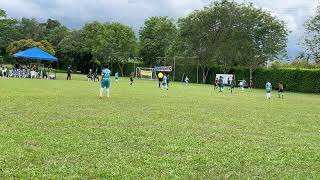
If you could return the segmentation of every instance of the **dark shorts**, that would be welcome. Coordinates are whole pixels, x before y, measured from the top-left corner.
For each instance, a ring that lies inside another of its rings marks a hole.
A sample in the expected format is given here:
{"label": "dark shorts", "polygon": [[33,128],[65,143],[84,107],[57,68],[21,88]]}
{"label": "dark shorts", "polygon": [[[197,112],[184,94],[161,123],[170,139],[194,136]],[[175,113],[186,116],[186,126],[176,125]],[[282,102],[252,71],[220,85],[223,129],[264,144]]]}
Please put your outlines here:
{"label": "dark shorts", "polygon": [[101,88],[110,88],[110,80],[108,79],[103,79],[101,82]]}
{"label": "dark shorts", "polygon": [[131,83],[133,80],[132,76],[130,79]]}
{"label": "dark shorts", "polygon": [[163,80],[163,78],[159,78],[159,82],[162,82]]}
{"label": "dark shorts", "polygon": [[277,92],[282,93],[284,92],[284,90],[280,90]]}

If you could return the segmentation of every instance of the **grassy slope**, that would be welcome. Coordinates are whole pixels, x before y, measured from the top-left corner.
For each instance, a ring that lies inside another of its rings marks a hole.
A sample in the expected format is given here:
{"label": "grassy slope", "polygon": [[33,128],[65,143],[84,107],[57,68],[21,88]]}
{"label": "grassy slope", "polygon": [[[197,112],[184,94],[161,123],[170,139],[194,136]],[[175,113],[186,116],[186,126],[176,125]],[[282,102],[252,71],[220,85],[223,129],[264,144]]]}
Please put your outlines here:
{"label": "grassy slope", "polygon": [[286,93],[286,100],[274,99],[267,101],[262,90],[251,93],[221,94],[216,93],[212,94],[212,86],[192,85],[186,87],[181,84],[172,84],[170,91],[159,91],[156,82],[139,81],[132,87],[128,86],[128,80],[123,78],[119,84],[112,83],[111,100],[101,100],[97,99],[99,84],[80,81],[84,77],[76,76],[75,80],[67,82],[63,80],[53,81],[18,79],[0,79],[0,177],[5,178],[13,177],[24,178],[97,178],[101,177],[138,179],[145,178],[223,178],[272,178],[276,179],[283,178],[320,178],[320,95]]}

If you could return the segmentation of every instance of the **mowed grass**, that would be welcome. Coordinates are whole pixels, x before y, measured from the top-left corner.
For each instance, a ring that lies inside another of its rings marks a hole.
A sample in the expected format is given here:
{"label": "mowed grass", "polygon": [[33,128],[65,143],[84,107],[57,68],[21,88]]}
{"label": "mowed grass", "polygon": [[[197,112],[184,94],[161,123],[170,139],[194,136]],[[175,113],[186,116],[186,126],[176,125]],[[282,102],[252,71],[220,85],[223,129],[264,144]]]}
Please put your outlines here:
{"label": "mowed grass", "polygon": [[172,83],[169,91],[158,89],[156,81],[138,81],[131,87],[127,78],[122,78],[119,83],[111,82],[111,99],[98,99],[99,83],[85,82],[85,76],[75,76],[73,81],[64,81],[65,75],[59,75],[64,78],[56,81],[20,79],[0,79],[0,179],[16,178],[27,179],[191,179],[320,179],[320,96],[311,94],[286,93],[284,100],[277,99],[275,91],[272,100],[267,101],[263,90],[242,93],[238,91],[234,94],[213,92],[212,86],[191,84],[187,87],[179,83]]}

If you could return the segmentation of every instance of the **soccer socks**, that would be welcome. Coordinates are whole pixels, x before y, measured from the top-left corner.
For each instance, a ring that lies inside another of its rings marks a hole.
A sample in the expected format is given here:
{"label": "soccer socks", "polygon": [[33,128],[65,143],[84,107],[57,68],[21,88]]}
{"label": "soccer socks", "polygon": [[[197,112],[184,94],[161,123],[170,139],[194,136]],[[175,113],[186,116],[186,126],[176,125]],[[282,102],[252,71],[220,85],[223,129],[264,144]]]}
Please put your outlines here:
{"label": "soccer socks", "polygon": [[100,89],[100,97],[104,96],[103,95],[103,90],[105,89],[101,88]]}
{"label": "soccer socks", "polygon": [[106,90],[107,98],[111,97],[110,96],[110,89],[108,87]]}
{"label": "soccer socks", "polygon": [[[106,90],[106,94],[109,99],[110,96],[110,90],[108,87]],[[103,94],[104,88],[100,88],[100,98],[104,97],[103,96]]]}

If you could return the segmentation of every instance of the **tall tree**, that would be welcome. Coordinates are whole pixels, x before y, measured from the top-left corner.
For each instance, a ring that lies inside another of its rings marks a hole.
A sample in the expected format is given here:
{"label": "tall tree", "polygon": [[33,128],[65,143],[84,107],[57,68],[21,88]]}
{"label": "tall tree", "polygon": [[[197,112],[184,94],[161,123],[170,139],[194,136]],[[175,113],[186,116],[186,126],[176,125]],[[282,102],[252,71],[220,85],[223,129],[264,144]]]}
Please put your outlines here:
{"label": "tall tree", "polygon": [[217,64],[222,65],[226,74],[232,66],[239,65],[247,66],[251,69],[256,68],[267,61],[271,60],[285,49],[287,40],[287,31],[283,23],[263,10],[255,8],[252,4],[240,4],[233,1],[225,0],[217,1],[202,10],[194,12],[188,16],[179,20],[180,34],[184,46],[181,47],[190,50],[189,55],[197,55],[203,74],[203,83],[205,83],[211,66]]}
{"label": "tall tree", "polygon": [[45,39],[48,40],[57,50],[57,48],[59,44],[68,34],[68,30],[65,26],[59,25],[61,26],[58,26],[52,29],[49,33]]}
{"label": "tall tree", "polygon": [[316,63],[320,63],[320,6],[318,6],[316,12],[315,16],[310,18],[305,24],[305,27],[307,31],[307,36],[305,39],[304,44],[309,57],[315,60]]}
{"label": "tall tree", "polygon": [[13,19],[7,18],[6,12],[4,10],[0,9],[0,55],[3,55],[5,52],[6,47],[17,38],[17,31],[15,28],[17,21]]}
{"label": "tall tree", "polygon": [[96,59],[104,60],[104,62],[114,62],[118,64],[122,75],[123,75],[123,69],[125,64],[127,63],[130,56],[134,56],[136,45],[137,44],[135,34],[132,28],[128,26],[124,25],[120,23],[113,23],[109,24],[106,24],[102,33],[98,37],[99,41],[94,47],[94,52]]}
{"label": "tall tree", "polygon": [[146,65],[152,66],[157,64],[158,57],[166,57],[167,53],[172,45],[176,37],[177,32],[177,28],[173,21],[171,20],[167,17],[152,17],[146,21],[145,22],[144,26],[140,29],[140,49],[141,47],[140,54],[141,56]]}

